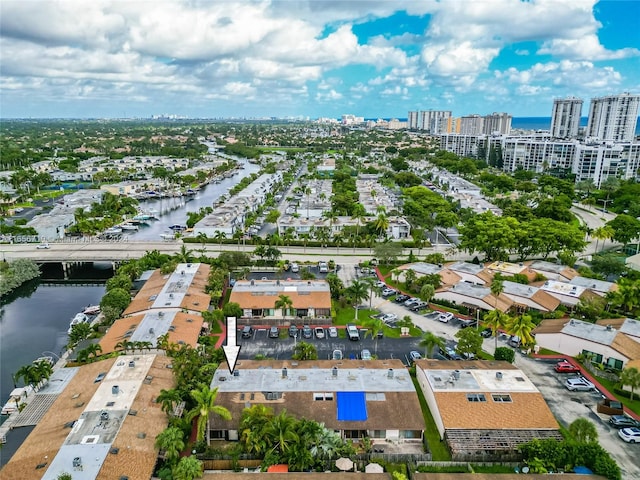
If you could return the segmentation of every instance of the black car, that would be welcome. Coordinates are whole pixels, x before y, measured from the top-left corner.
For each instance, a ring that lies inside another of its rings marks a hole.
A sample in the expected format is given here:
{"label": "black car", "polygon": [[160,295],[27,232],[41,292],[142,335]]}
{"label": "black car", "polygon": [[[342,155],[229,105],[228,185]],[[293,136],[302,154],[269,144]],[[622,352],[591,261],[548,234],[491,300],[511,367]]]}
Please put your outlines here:
{"label": "black car", "polygon": [[243,327],[241,334],[242,338],[251,338],[253,334],[253,329],[251,326],[247,325]]}
{"label": "black car", "polygon": [[304,325],[302,330],[302,334],[303,338],[309,339],[313,337],[313,332],[309,325]]}
{"label": "black car", "polygon": [[612,415],[609,419],[609,424],[615,428],[619,429],[633,427],[640,427],[640,422],[632,418],[625,415]]}
{"label": "black car", "polygon": [[461,329],[465,328],[478,326],[477,325],[477,321],[474,319],[462,319],[460,322],[460,327]]}
{"label": "black car", "polygon": [[297,326],[292,324],[292,325],[289,326],[288,332],[290,337],[297,337],[298,333],[298,328]]}
{"label": "black car", "polygon": [[397,303],[402,303],[410,298],[409,296],[404,294],[399,294],[401,295],[397,295],[394,300]]}
{"label": "black car", "polygon": [[278,327],[274,326],[271,326],[269,332],[269,338],[279,338],[279,331]]}
{"label": "black car", "polygon": [[492,335],[492,329],[490,328],[486,328],[482,330],[480,334],[483,338],[490,338]]}

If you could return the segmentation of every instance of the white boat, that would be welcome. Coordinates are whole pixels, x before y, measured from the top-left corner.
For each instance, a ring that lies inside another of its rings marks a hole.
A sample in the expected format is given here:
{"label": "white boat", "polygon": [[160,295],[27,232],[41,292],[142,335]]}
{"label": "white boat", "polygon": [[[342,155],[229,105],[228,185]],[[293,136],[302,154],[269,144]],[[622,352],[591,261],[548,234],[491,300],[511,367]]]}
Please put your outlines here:
{"label": "white boat", "polygon": [[123,231],[138,231],[139,229],[140,228],[136,225],[128,223],[123,223],[125,224],[121,224],[120,227]]}
{"label": "white boat", "polygon": [[32,386],[28,385],[29,386],[16,388],[9,394],[9,399],[3,407],[0,413],[3,415],[9,415],[14,412],[18,410],[19,405],[24,402],[24,401],[34,390]]}
{"label": "white boat", "polygon": [[100,313],[100,306],[98,305],[89,305],[84,309],[82,313],[89,316],[92,315],[96,315]]}
{"label": "white boat", "polygon": [[160,237],[165,240],[172,240],[176,238],[175,235],[175,233],[164,233],[160,234]]}
{"label": "white boat", "polygon": [[70,324],[68,331],[68,334],[70,334],[74,325],[77,325],[83,323],[88,323],[89,321],[89,317],[83,313],[79,311],[74,317],[71,321]]}
{"label": "white boat", "polygon": [[123,230],[122,228],[118,227],[111,227],[111,228],[106,229],[104,233],[108,235],[111,234],[121,234]]}

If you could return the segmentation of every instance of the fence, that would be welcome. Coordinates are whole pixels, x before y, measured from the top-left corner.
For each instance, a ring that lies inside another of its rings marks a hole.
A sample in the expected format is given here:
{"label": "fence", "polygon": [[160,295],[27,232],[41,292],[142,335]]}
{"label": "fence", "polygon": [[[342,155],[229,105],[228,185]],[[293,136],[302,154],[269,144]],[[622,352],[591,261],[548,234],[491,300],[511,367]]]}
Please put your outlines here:
{"label": "fence", "polygon": [[612,382],[616,383],[619,381],[619,377],[616,373],[603,370],[601,370],[594,364],[586,360],[583,365],[589,372],[595,376],[599,377],[604,378]]}

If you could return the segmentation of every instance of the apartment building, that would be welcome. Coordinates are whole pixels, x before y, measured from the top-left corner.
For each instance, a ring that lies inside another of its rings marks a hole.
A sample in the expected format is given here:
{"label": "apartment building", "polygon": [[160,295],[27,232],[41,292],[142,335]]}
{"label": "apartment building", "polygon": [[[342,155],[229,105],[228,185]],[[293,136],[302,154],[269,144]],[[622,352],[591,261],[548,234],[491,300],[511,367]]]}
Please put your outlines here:
{"label": "apartment building", "polygon": [[624,93],[619,95],[615,95],[593,98],[590,105],[588,125],[587,124],[586,136],[595,138],[599,140],[618,141],[626,142],[634,140],[640,102],[640,95],[627,93]]}
{"label": "apartment building", "polygon": [[551,137],[561,139],[573,139],[578,136],[583,100],[575,97],[554,99],[551,123]]}

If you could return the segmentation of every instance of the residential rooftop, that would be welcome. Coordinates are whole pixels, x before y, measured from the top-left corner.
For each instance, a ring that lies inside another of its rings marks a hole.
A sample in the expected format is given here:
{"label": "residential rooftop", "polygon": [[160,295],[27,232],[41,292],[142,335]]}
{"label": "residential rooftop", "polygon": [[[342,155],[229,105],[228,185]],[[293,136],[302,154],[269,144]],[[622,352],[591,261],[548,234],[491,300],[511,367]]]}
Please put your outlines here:
{"label": "residential rooftop", "polygon": [[569,284],[580,286],[591,290],[597,292],[605,294],[612,290],[616,288],[616,283],[611,282],[583,277],[578,276],[570,280]]}
{"label": "residential rooftop", "polygon": [[551,280],[547,280],[540,288],[550,293],[578,298],[585,292],[586,288],[578,285],[573,285],[569,283]]}
{"label": "residential rooftop", "polygon": [[460,261],[446,266],[448,269],[474,275],[481,273],[484,269],[484,265],[475,264],[468,262]]}

